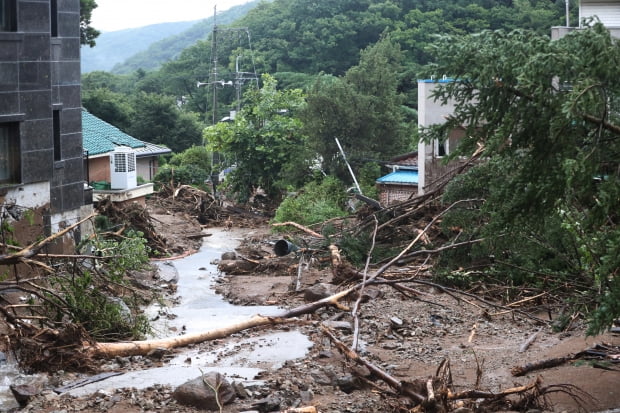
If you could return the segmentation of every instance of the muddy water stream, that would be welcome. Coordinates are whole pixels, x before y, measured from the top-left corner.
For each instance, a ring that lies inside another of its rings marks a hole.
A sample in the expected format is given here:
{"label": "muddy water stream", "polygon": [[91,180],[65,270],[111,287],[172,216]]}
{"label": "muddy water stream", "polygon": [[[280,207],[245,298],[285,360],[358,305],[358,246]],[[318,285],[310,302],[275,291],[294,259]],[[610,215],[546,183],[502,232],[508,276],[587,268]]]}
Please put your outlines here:
{"label": "muddy water stream", "polygon": [[[298,331],[277,331],[244,334],[241,338],[233,338],[209,352],[193,349],[183,349],[164,366],[140,371],[132,371],[97,382],[73,389],[69,393],[75,396],[91,394],[97,391],[128,387],[140,389],[157,384],[176,386],[210,371],[217,371],[225,375],[230,381],[253,382],[261,371],[279,367],[286,361],[303,357],[311,346],[311,341]],[[201,249],[196,253],[180,260],[159,262],[160,272],[166,279],[178,275],[177,294],[180,298],[179,303],[173,307],[165,308],[155,305],[147,309],[147,313],[152,318],[159,314],[159,319],[153,323],[154,339],[188,333],[205,332],[244,320],[256,314],[273,315],[281,313],[282,309],[275,306],[236,306],[225,301],[213,291],[219,275],[214,261],[220,258],[223,252],[232,251],[239,243],[240,234],[219,229],[210,229]],[[0,394],[0,412],[4,407],[3,402],[9,403],[7,393]],[[10,394],[7,382],[5,388],[0,380],[0,393],[5,390]],[[173,317],[160,316],[167,313]],[[0,372],[0,377],[6,376]]]}

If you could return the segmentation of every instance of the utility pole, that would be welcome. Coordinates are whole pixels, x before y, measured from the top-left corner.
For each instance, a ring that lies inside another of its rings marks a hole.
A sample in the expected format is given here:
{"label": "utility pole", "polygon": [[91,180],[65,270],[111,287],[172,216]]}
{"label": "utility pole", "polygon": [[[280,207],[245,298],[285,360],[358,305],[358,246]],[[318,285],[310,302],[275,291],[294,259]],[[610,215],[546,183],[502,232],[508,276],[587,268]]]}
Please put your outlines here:
{"label": "utility pole", "polygon": [[212,32],[212,51],[213,73],[213,77],[211,80],[213,88],[213,113],[212,124],[215,125],[217,121],[217,85],[216,83],[218,79],[217,70],[218,65],[217,48],[217,35],[216,12],[216,4],[214,7],[213,34]]}

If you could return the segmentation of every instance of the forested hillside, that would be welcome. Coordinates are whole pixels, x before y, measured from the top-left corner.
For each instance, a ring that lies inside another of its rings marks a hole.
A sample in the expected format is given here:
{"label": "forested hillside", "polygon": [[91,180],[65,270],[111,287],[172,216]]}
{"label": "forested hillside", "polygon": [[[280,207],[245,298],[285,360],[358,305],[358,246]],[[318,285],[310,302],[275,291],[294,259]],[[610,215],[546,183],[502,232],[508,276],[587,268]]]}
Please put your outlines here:
{"label": "forested hillside", "polygon": [[[185,30],[176,32],[174,35],[162,37],[151,43],[147,47],[129,55],[125,59],[117,61],[111,69],[113,73],[126,74],[138,69],[149,70],[157,69],[164,63],[178,56],[182,50],[193,45],[196,41],[207,38],[212,32],[214,20],[212,16],[208,18],[190,26]],[[254,0],[242,5],[236,6],[218,14],[216,22],[219,25],[226,25],[236,21],[258,5],[259,0]]]}
{"label": "forested hillside", "polygon": [[97,70],[110,71],[115,65],[125,61],[126,59],[147,48],[153,43],[163,39],[168,38],[186,30],[195,25],[198,21],[188,21],[186,22],[177,22],[157,24],[139,28],[108,32],[103,32],[97,37],[95,47],[82,46],[81,51],[81,69],[82,73],[86,73]]}

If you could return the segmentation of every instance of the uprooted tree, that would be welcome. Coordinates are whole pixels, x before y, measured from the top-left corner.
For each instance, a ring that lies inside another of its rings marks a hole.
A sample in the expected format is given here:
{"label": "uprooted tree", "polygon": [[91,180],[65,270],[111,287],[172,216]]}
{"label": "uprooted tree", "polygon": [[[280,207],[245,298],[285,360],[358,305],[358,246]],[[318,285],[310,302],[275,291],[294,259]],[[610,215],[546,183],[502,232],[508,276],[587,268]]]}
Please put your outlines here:
{"label": "uprooted tree", "polygon": [[445,227],[458,228],[460,241],[479,239],[485,240],[443,255],[444,268],[466,272],[473,267],[489,279],[506,279],[515,285],[534,285],[542,288],[569,291],[574,309],[589,314],[591,335],[604,330],[620,315],[620,165],[620,121],[619,117],[620,77],[616,74],[620,56],[619,44],[602,24],[596,22],[586,29],[573,31],[557,41],[522,29],[510,32],[488,31],[473,35],[441,39],[435,50],[437,64],[429,68],[435,74],[447,74],[455,80],[437,89],[436,98],[444,102],[451,100],[456,103],[456,111],[445,124],[425,131],[425,139],[444,139],[453,128],[465,128],[465,136],[453,157],[467,155],[483,144],[485,160],[452,182],[446,190],[444,203],[473,197],[485,200],[476,208],[467,207],[455,210],[444,219]]}

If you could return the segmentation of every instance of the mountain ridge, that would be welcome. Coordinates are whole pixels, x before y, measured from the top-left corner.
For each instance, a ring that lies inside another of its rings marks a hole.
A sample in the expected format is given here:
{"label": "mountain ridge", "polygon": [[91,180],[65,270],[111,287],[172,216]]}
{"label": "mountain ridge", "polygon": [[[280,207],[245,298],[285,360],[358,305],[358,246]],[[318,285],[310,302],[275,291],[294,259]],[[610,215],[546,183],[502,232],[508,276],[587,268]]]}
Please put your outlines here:
{"label": "mountain ridge", "polygon": [[114,65],[120,63],[146,48],[152,44],[167,37],[173,36],[187,30],[201,20],[193,20],[195,21],[169,22],[156,24],[135,28],[125,29],[116,31],[104,32],[97,38],[95,47],[82,46],[81,51],[81,55],[82,73],[86,73],[99,70],[106,71],[110,71]]}
{"label": "mountain ridge", "polygon": [[[141,69],[149,71],[157,69],[165,62],[173,59],[184,49],[202,39],[206,39],[213,29],[214,17],[191,21],[163,23],[136,28],[102,33],[97,40],[95,48],[82,47],[82,74],[94,71],[107,71],[118,74],[125,74]],[[259,4],[260,0],[254,0],[241,5],[235,6],[217,15],[217,24],[229,24],[242,17],[250,10]]]}

